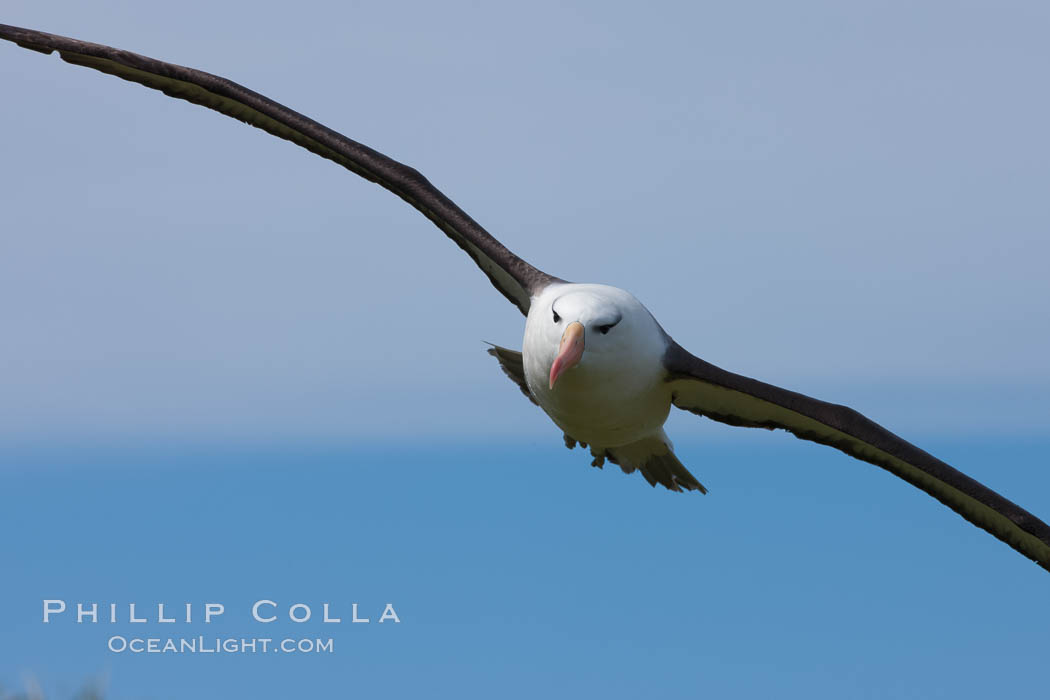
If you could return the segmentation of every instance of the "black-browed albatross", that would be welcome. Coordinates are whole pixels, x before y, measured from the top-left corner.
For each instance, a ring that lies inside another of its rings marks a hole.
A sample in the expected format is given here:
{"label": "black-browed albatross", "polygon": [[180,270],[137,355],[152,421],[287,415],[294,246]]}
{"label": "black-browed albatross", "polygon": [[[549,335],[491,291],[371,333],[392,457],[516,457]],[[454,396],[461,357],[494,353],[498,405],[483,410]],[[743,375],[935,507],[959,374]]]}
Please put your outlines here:
{"label": "black-browed albatross", "polygon": [[786,430],[800,438],[832,446],[856,458],[884,468],[927,493],[1050,571],[1050,527],[1037,517],[848,407],[828,403],[718,368],[698,358],[676,343],[637,299],[621,289],[603,285],[570,283],[542,272],[513,254],[417,172],[300,114],[224,78],[114,48],[32,30],[0,25],[0,37],[47,55],[57,50],[64,61],[102,71],[223,113],[306,148],[395,193],[425,215],[469,255],[497,289],[526,316],[522,352],[494,346],[489,352],[528,398],[541,407],[563,432],[566,446],[589,448],[595,467],[609,460],[628,473],[639,471],[648,482],[675,491],[706,490],[678,460],[663,427],[672,406],[731,425]]}

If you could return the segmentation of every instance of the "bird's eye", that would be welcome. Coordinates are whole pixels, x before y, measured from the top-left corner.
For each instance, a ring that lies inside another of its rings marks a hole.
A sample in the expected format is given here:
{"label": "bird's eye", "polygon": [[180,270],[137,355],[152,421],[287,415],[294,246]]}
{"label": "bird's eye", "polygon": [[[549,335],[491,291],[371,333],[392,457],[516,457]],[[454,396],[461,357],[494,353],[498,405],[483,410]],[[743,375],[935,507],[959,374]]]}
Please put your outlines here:
{"label": "bird's eye", "polygon": [[599,332],[604,335],[608,333],[612,329],[615,324],[606,324],[598,327]]}
{"label": "bird's eye", "polygon": [[556,313],[558,312],[552,310],[554,323],[558,323],[561,321],[561,317]]}

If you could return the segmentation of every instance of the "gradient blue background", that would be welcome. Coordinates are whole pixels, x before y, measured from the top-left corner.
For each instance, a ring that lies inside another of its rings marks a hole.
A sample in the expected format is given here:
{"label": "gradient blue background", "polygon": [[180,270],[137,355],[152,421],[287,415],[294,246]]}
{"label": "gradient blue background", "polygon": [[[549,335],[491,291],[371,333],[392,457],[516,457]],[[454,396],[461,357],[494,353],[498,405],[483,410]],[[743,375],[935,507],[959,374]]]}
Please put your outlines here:
{"label": "gradient blue background", "polygon": [[[737,430],[677,415],[668,427],[683,460],[712,490],[707,498],[653,491],[637,477],[593,470],[499,372],[479,341],[519,344],[523,321],[442,234],[397,198],[295,147],[208,111],[10,45],[0,47],[3,225],[0,231],[0,457],[3,596],[0,606],[0,683],[10,689],[37,683],[58,698],[96,677],[113,698],[360,693],[366,697],[503,696],[974,697],[1042,689],[1050,623],[1047,574],[911,487],[874,468],[783,434]],[[1047,11],[1040,3],[660,4],[299,3],[274,9],[251,3],[14,3],[0,21],[115,45],[225,75],[418,168],[512,249],[553,275],[629,287],[686,348],[727,368],[853,406],[1040,515],[1050,516],[1048,404],[1050,111],[1045,84]],[[238,623],[253,600],[397,606],[402,625],[282,626],[298,635],[334,636],[333,656],[129,656],[105,652],[109,625],[40,624],[41,598],[106,602],[225,602],[230,634],[271,636],[276,629]]]}

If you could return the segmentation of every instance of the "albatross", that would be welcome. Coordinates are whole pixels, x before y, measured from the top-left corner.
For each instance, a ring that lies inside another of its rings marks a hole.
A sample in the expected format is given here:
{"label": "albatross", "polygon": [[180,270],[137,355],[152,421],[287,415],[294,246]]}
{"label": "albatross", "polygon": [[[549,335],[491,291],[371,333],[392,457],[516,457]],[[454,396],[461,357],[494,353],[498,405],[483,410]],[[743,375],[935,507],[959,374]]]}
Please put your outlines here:
{"label": "albatross", "polygon": [[588,449],[595,467],[610,461],[627,473],[639,472],[649,484],[678,492],[707,490],[679,460],[663,426],[673,407],[734,426],[784,430],[882,468],[922,490],[1050,572],[1050,526],[1021,507],[846,406],[829,403],[728,371],[699,359],[676,342],[632,294],[610,285],[573,283],[545,273],[512,253],[419,173],[413,169],[228,79],[108,46],[1,24],[0,38],[48,55],[56,50],[64,61],[94,69],[217,111],[292,142],[393,192],[427,217],[474,261],[495,288],[526,317],[521,351],[495,346],[487,350],[528,399],[540,407],[563,433],[566,446]]}

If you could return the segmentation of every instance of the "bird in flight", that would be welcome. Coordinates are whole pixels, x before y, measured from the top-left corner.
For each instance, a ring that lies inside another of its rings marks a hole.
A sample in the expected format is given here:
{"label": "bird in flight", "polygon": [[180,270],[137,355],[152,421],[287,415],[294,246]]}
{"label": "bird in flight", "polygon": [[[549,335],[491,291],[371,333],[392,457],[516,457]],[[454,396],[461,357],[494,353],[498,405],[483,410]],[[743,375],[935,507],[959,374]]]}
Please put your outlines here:
{"label": "bird in flight", "polygon": [[92,68],[214,110],[292,142],[392,191],[426,216],[473,260],[495,288],[526,316],[522,351],[494,346],[488,351],[527,398],[540,407],[563,433],[566,446],[588,449],[596,467],[609,461],[628,473],[638,471],[653,486],[706,493],[706,489],[677,458],[663,426],[673,406],[733,426],[788,430],[799,438],[827,445],[882,468],[914,485],[1050,572],[1050,526],[1022,508],[848,407],[832,404],[721,369],[697,357],[675,342],[643,305],[625,290],[605,285],[571,283],[540,271],[508,250],[417,171],[225,78],[111,47],[0,24],[0,38],[48,55],[56,50],[65,62]]}

